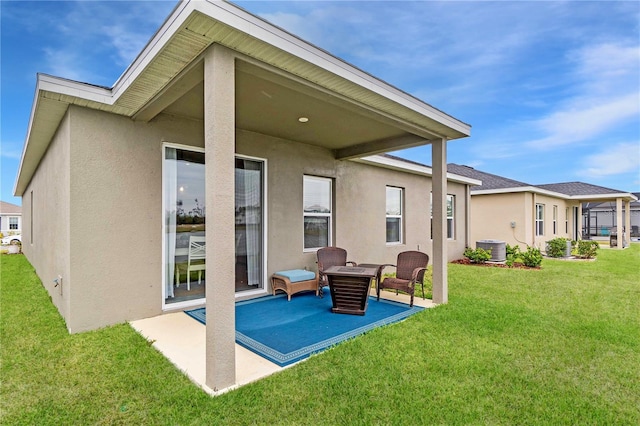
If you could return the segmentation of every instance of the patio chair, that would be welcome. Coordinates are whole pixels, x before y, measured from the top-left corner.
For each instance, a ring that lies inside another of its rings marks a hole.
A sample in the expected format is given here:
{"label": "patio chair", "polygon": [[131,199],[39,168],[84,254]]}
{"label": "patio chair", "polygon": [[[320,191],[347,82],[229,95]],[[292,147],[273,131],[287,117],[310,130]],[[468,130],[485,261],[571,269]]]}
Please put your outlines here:
{"label": "patio chair", "polygon": [[189,246],[187,268],[187,290],[190,291],[190,281],[191,271],[198,271],[198,284],[201,284],[202,270],[203,272],[206,268],[205,260],[206,256],[205,236],[189,236]]}
{"label": "patio chair", "polygon": [[349,264],[353,266],[357,266],[357,262],[349,261],[347,259],[347,251],[344,249],[336,247],[325,247],[317,250],[317,261],[319,277],[319,295],[323,297],[323,287],[329,285],[327,276],[323,271],[333,266],[345,266]]}
{"label": "patio chair", "polygon": [[[388,266],[396,267],[396,277],[385,277],[381,282],[379,288],[381,291],[385,288],[395,289],[397,294],[399,290],[409,294],[410,296],[410,306],[413,306],[415,286],[419,283],[422,287],[423,300],[425,298],[423,278],[428,266],[429,257],[427,254],[417,251],[406,251],[398,254],[397,259],[397,265],[387,264],[381,266],[382,269]],[[379,301],[379,291],[377,298]]]}

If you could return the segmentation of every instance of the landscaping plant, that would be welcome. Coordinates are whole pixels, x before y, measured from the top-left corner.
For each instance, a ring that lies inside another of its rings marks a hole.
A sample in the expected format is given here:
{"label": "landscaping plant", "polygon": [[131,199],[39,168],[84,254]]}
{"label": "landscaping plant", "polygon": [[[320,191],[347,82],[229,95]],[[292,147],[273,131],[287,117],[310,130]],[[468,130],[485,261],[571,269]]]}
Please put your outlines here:
{"label": "landscaping plant", "polygon": [[577,245],[577,252],[579,257],[587,259],[595,258],[597,254],[597,251],[599,247],[599,243],[597,241],[585,240],[580,240]]}
{"label": "landscaping plant", "polygon": [[464,252],[463,255],[467,258],[473,263],[486,263],[491,257],[491,250],[486,250],[482,248],[473,249],[469,247],[467,247]]}
{"label": "landscaping plant", "polygon": [[564,257],[567,247],[567,239],[559,237],[551,240],[547,242],[547,247],[546,251],[548,256],[556,258]]}
{"label": "landscaping plant", "polygon": [[521,253],[521,257],[525,266],[532,267],[537,267],[541,265],[543,258],[541,251],[537,247],[527,246],[527,250]]}

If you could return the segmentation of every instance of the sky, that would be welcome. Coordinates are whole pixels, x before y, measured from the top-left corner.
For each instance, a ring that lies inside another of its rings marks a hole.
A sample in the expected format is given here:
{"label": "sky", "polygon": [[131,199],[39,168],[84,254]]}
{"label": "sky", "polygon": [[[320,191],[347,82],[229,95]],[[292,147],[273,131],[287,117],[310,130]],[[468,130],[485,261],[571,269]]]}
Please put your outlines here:
{"label": "sky", "polygon": [[[307,41],[472,126],[471,137],[448,142],[448,161],[535,185],[579,181],[627,192],[640,192],[640,2],[634,1],[410,1],[240,1],[236,4]],[[38,72],[111,88],[175,7],[177,1],[0,1],[1,36],[0,65],[0,200],[21,205],[13,190],[30,119]],[[428,165],[432,164],[429,145],[393,153]]]}

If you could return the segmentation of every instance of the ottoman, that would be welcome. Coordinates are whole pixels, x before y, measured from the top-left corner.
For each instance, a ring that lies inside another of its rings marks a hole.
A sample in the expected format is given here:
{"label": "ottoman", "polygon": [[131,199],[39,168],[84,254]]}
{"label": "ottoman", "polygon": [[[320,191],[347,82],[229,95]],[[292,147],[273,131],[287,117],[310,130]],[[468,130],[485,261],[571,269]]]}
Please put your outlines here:
{"label": "ottoman", "polygon": [[274,296],[277,290],[282,290],[287,294],[289,302],[292,295],[302,291],[316,291],[316,297],[319,293],[318,282],[318,277],[316,273],[305,270],[296,269],[292,270],[280,271],[273,274],[271,279],[272,281],[272,291]]}

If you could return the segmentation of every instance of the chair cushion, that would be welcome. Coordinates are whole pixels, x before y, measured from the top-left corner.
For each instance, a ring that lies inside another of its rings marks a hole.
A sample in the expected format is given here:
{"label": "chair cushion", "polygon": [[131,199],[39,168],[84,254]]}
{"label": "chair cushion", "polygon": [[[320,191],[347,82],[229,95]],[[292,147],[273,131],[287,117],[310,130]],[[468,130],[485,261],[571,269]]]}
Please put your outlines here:
{"label": "chair cushion", "polygon": [[279,275],[288,278],[291,282],[295,282],[304,281],[315,279],[316,275],[314,272],[305,270],[296,269],[294,270],[290,270],[275,272],[275,275]]}

